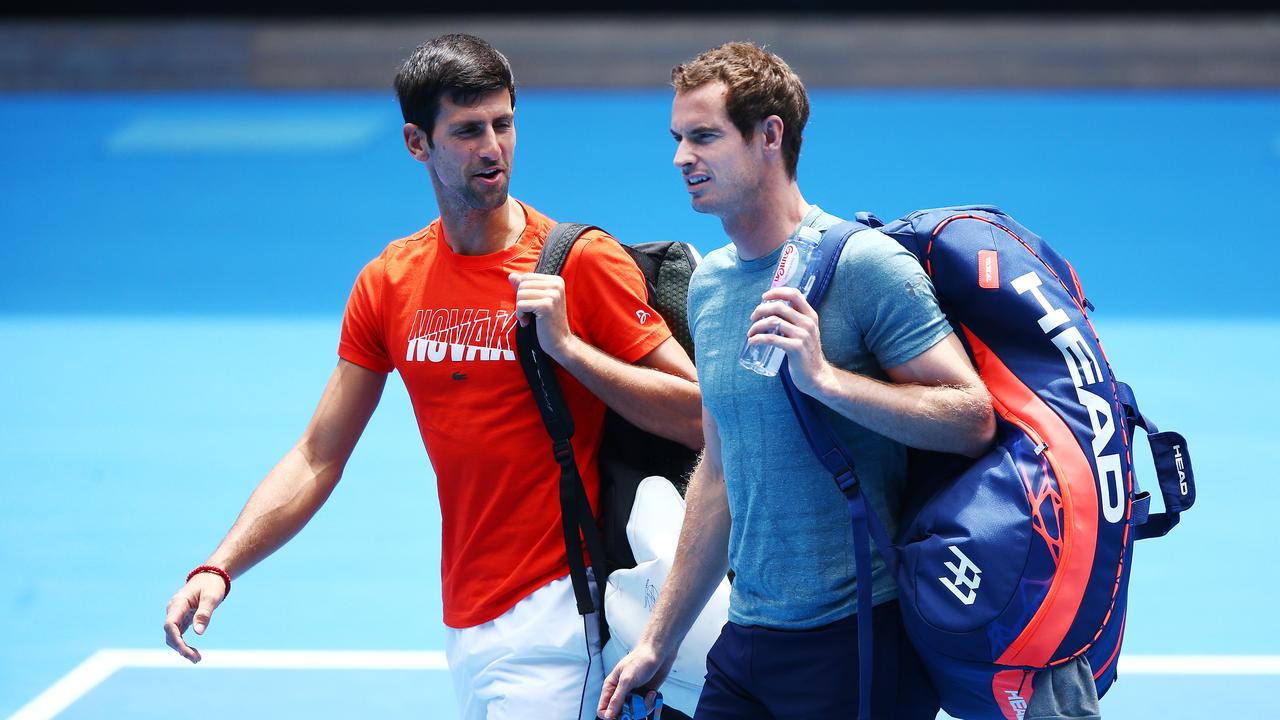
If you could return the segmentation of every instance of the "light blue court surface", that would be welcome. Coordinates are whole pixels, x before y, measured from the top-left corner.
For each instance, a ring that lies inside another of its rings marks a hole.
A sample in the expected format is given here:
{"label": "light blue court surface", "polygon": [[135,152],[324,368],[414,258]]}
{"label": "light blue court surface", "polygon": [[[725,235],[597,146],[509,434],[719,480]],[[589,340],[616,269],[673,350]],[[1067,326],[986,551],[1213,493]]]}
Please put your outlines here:
{"label": "light blue court surface", "polygon": [[[198,645],[210,662],[196,669],[165,665],[165,653],[104,651],[164,649],[160,627],[166,600],[227,529],[253,486],[300,433],[333,366],[342,304],[358,269],[392,239],[416,230],[436,215],[428,180],[400,146],[396,105],[388,95],[199,95],[0,96],[0,654],[0,717],[124,718],[183,717],[193,702],[215,714],[243,718],[452,717],[449,677],[440,667],[439,520],[430,470],[400,382],[394,378],[333,499],[299,538],[240,581]],[[1200,484],[1198,504],[1168,538],[1138,545],[1122,679],[1102,703],[1107,718],[1280,717],[1271,514],[1280,501],[1270,457],[1280,394],[1270,377],[1280,343],[1269,251],[1280,239],[1280,94],[906,93],[816,93],[800,174],[808,198],[839,214],[867,208],[891,218],[917,207],[974,202],[1001,204],[1076,262],[1110,360],[1160,425],[1188,435]],[[708,250],[725,242],[716,221],[692,213],[671,161],[667,93],[526,93],[520,96],[514,193],[556,218],[599,222],[627,241],[680,237]],[[255,650],[342,651],[283,656]],[[1142,448],[1139,481],[1153,478]]]}
{"label": "light blue court surface", "polygon": [[451,700],[442,707],[432,699],[451,695],[447,673],[388,669],[306,670],[211,669],[200,673],[180,670],[128,669],[119,671],[60,714],[58,718],[88,720],[105,717],[161,719],[187,716],[196,698],[201,712],[224,717],[245,716],[245,706],[252,702],[250,717],[275,718],[313,717],[376,718],[390,717],[421,718],[447,717],[453,705]]}

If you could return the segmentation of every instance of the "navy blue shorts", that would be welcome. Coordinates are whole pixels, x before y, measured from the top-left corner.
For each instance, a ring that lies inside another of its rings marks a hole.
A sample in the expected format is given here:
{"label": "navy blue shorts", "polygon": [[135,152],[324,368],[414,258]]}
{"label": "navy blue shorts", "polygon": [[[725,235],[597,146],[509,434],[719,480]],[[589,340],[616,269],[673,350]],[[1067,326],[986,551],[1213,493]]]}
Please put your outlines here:
{"label": "navy blue shorts", "polygon": [[[832,624],[803,632],[727,623],[708,655],[706,681],[695,714],[695,720],[827,720],[857,717],[859,688],[856,615]],[[872,714],[877,720],[909,720],[935,718],[940,709],[938,697],[927,678],[922,664],[903,632],[897,600],[873,607],[874,656]]]}

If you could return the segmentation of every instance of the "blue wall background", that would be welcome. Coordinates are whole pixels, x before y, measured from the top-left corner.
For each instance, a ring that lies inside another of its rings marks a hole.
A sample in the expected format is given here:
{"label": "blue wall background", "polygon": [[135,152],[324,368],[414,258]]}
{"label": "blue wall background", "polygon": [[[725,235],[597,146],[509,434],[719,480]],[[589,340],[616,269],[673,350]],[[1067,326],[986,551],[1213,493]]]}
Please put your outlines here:
{"label": "blue wall background", "polygon": [[[9,96],[0,99],[0,264],[7,269],[0,287],[0,313],[318,315],[336,318],[357,270],[389,241],[424,226],[436,213],[428,179],[401,147],[398,111],[390,94]],[[837,213],[868,209],[888,219],[920,207],[979,202],[1000,204],[1075,262],[1091,298],[1107,315],[1274,317],[1267,281],[1249,276],[1278,234],[1269,221],[1280,207],[1280,97],[1273,93],[1126,93],[832,92],[816,92],[800,168],[801,187],[810,199]],[[717,221],[692,213],[671,161],[668,92],[582,93],[526,91],[520,95],[514,193],[555,217],[600,223],[628,242],[676,237],[709,249],[725,242]]]}

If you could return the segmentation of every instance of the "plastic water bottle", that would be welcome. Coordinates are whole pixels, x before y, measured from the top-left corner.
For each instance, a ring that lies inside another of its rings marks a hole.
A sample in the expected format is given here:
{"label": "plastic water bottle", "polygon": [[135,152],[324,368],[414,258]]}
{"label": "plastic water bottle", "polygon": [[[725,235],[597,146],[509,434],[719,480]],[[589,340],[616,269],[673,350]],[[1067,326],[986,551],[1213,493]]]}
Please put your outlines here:
{"label": "plastic water bottle", "polygon": [[[807,296],[822,265],[818,249],[822,235],[817,229],[802,225],[787,241],[783,248],[770,288],[794,287],[799,289],[803,295]],[[746,343],[740,355],[739,363],[744,367],[766,377],[776,376],[786,353],[779,347]]]}

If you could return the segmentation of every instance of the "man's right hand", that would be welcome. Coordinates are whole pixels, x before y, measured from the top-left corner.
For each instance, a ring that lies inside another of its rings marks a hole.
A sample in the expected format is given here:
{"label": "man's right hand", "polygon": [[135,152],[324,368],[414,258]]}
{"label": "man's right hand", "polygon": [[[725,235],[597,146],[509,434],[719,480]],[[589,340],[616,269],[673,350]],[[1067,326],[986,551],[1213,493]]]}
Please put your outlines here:
{"label": "man's right hand", "polygon": [[[340,360],[300,441],[284,455],[255,489],[229,532],[210,557],[211,563],[243,573],[296,535],[321,507],[339,481],[347,460],[377,405],[386,382],[386,373],[373,371],[345,360]],[[187,645],[182,636],[190,626],[203,636],[213,612],[225,598],[228,588],[219,575],[205,572],[193,575],[168,603],[164,627],[167,645],[194,664],[202,659],[198,650]]]}
{"label": "man's right hand", "polygon": [[203,635],[211,619],[213,611],[220,605],[226,594],[226,587],[222,578],[215,574],[206,572],[194,575],[172,598],[168,603],[164,627],[167,645],[194,664],[201,660],[200,652],[186,643],[182,635],[191,626],[198,635]]}
{"label": "man's right hand", "polygon": [[605,680],[597,711],[600,717],[612,720],[618,718],[623,705],[630,693],[644,691],[646,707],[653,707],[656,691],[670,672],[676,658],[674,653],[664,659],[651,645],[642,642],[623,658]]}

